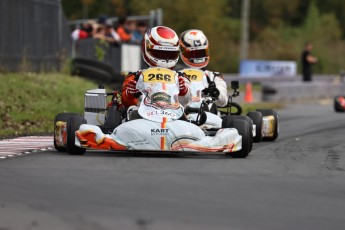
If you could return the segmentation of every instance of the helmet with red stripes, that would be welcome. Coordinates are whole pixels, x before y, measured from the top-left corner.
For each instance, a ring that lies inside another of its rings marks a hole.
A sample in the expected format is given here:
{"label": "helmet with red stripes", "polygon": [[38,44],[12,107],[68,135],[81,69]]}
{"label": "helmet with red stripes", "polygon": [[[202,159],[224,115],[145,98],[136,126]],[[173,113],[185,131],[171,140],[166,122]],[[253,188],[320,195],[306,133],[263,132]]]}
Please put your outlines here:
{"label": "helmet with red stripes", "polygon": [[200,30],[193,29],[185,31],[180,35],[180,45],[181,53],[180,53],[182,61],[187,65],[191,67],[202,68],[207,66],[209,62],[210,57],[209,52],[209,47],[208,40],[204,33]]}
{"label": "helmet with red stripes", "polygon": [[143,40],[141,49],[143,58],[146,63],[151,67],[162,67],[171,69],[175,67],[179,58],[179,40],[177,35],[174,30],[167,27],[162,26],[158,26],[150,29],[146,32]]}

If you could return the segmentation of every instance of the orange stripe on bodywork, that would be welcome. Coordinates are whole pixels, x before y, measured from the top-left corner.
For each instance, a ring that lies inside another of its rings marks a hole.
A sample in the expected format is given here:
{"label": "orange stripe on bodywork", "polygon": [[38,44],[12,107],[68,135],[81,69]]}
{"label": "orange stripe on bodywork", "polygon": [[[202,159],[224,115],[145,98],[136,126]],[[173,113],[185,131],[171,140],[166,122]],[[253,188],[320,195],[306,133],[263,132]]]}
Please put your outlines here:
{"label": "orange stripe on bodywork", "polygon": [[161,136],[160,143],[160,148],[161,150],[165,150],[165,146],[166,138],[165,136]]}
{"label": "orange stripe on bodywork", "polygon": [[165,84],[163,81],[162,86],[162,88],[165,92],[167,89],[166,82]]}
{"label": "orange stripe on bodywork", "polygon": [[[166,136],[162,135],[160,139],[160,148],[161,150],[165,150],[166,140]],[[167,118],[165,117],[162,118],[161,128],[163,129],[167,128],[166,127]]]}
{"label": "orange stripe on bodywork", "polygon": [[161,125],[161,128],[166,128],[166,126],[167,118],[165,117],[163,117]]}

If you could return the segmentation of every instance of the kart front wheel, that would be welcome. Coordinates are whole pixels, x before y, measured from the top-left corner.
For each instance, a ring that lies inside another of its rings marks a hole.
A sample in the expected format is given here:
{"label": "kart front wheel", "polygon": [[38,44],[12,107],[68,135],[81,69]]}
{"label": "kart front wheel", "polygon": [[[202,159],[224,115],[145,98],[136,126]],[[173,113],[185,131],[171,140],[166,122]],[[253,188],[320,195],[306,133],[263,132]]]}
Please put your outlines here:
{"label": "kart front wheel", "polygon": [[75,133],[84,122],[84,118],[83,117],[78,115],[74,115],[69,118],[67,122],[67,152],[71,155],[81,155],[85,153],[86,149],[84,148],[79,147],[75,145]]}
{"label": "kart front wheel", "polygon": [[230,115],[229,117],[225,117],[225,119],[223,119],[222,126],[224,128],[235,128],[242,137],[242,149],[239,151],[226,153],[226,155],[229,155],[234,158],[243,158],[247,157],[250,152],[251,152],[252,148],[253,139],[252,132],[250,129],[248,121],[247,121],[243,119],[232,119]]}
{"label": "kart front wheel", "polygon": [[62,152],[66,152],[66,147],[62,147],[57,145],[56,140],[56,123],[59,121],[66,122],[68,121],[70,117],[80,115],[76,113],[60,113],[56,115],[54,119],[54,147],[57,151]]}

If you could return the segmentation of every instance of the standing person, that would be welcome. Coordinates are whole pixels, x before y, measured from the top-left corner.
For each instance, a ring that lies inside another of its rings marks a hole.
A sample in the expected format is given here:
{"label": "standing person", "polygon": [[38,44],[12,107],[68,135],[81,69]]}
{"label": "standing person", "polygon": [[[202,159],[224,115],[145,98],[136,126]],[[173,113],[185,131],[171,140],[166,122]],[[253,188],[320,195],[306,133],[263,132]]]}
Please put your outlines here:
{"label": "standing person", "polygon": [[305,45],[304,50],[302,53],[301,57],[302,67],[303,81],[307,82],[312,81],[312,65],[318,62],[318,59],[314,56],[311,53],[311,52],[313,48],[313,44],[310,42],[306,42]]}
{"label": "standing person", "polygon": [[100,29],[101,28],[94,36],[94,38],[98,38],[99,39],[104,40],[114,45],[118,45],[120,41],[120,38],[116,31],[113,28],[113,24],[111,20],[107,19],[103,24],[99,24],[101,25]]}
{"label": "standing person", "polygon": [[95,23],[96,22],[88,21],[84,23],[83,23],[80,28],[74,30],[71,35],[73,40],[76,41],[82,39],[89,38],[93,36],[93,23]]}
{"label": "standing person", "polygon": [[146,31],[147,31],[147,27],[145,22],[141,21],[140,21],[136,23],[136,28],[133,32],[133,33],[132,37],[131,42],[135,43],[140,44],[143,38]]}
{"label": "standing person", "polygon": [[130,42],[132,38],[131,24],[133,22],[128,22],[126,17],[125,16],[121,16],[118,20],[118,26],[116,30],[122,42]]}
{"label": "standing person", "polygon": [[[131,72],[127,75],[122,87],[122,103],[127,109],[127,119],[130,120],[137,115],[132,116],[138,108],[139,102],[141,101],[141,107],[149,106],[146,103],[146,95],[143,95],[139,89],[143,90],[144,86],[145,91],[150,92],[150,88],[155,84],[149,84],[152,83],[172,84],[173,83],[178,85],[178,91],[174,100],[183,106],[187,105],[190,99],[190,89],[189,80],[183,76],[179,75],[176,71],[173,70],[177,63],[179,58],[179,39],[174,30],[167,27],[162,26],[158,26],[150,29],[146,32],[142,41],[141,48],[142,56],[145,62],[150,67],[147,69],[139,70],[135,72]],[[146,85],[149,89],[145,89]]]}
{"label": "standing person", "polygon": [[[183,32],[180,36],[180,55],[182,60],[189,68],[178,71],[183,73],[188,76],[191,82],[192,96],[192,101],[191,103],[192,107],[196,107],[200,106],[201,102],[200,98],[205,96],[206,94],[216,98],[215,103],[217,106],[222,107],[226,106],[228,97],[227,92],[227,85],[222,76],[219,72],[215,72],[211,71],[205,69],[208,64],[210,59],[209,48],[209,43],[207,38],[201,30],[192,29]],[[201,86],[200,82],[204,83]]]}

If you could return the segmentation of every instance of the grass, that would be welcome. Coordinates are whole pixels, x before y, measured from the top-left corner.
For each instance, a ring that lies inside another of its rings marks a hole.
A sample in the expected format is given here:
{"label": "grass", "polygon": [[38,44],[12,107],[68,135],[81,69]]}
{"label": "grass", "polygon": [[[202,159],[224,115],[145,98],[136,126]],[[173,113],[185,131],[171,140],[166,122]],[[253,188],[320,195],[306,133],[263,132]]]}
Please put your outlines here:
{"label": "grass", "polygon": [[[0,74],[0,118],[0,137],[40,134],[53,133],[53,120],[56,114],[63,112],[72,112],[83,113],[84,94],[86,90],[99,87],[94,82],[77,77],[72,77],[68,75],[57,73],[44,73],[40,74],[30,73],[10,73]],[[250,104],[242,104],[244,112],[255,110],[257,108],[280,108],[281,104],[271,103],[254,103]]]}
{"label": "grass", "polygon": [[41,74],[27,73],[11,73],[7,74],[0,74],[0,114],[1,118],[0,125],[0,137],[8,136],[27,135],[38,133],[53,133],[53,119],[56,114],[62,112],[74,112],[83,113],[83,104],[84,92],[88,89],[97,88],[96,84],[78,77],[70,77],[72,76],[56,73]]}

